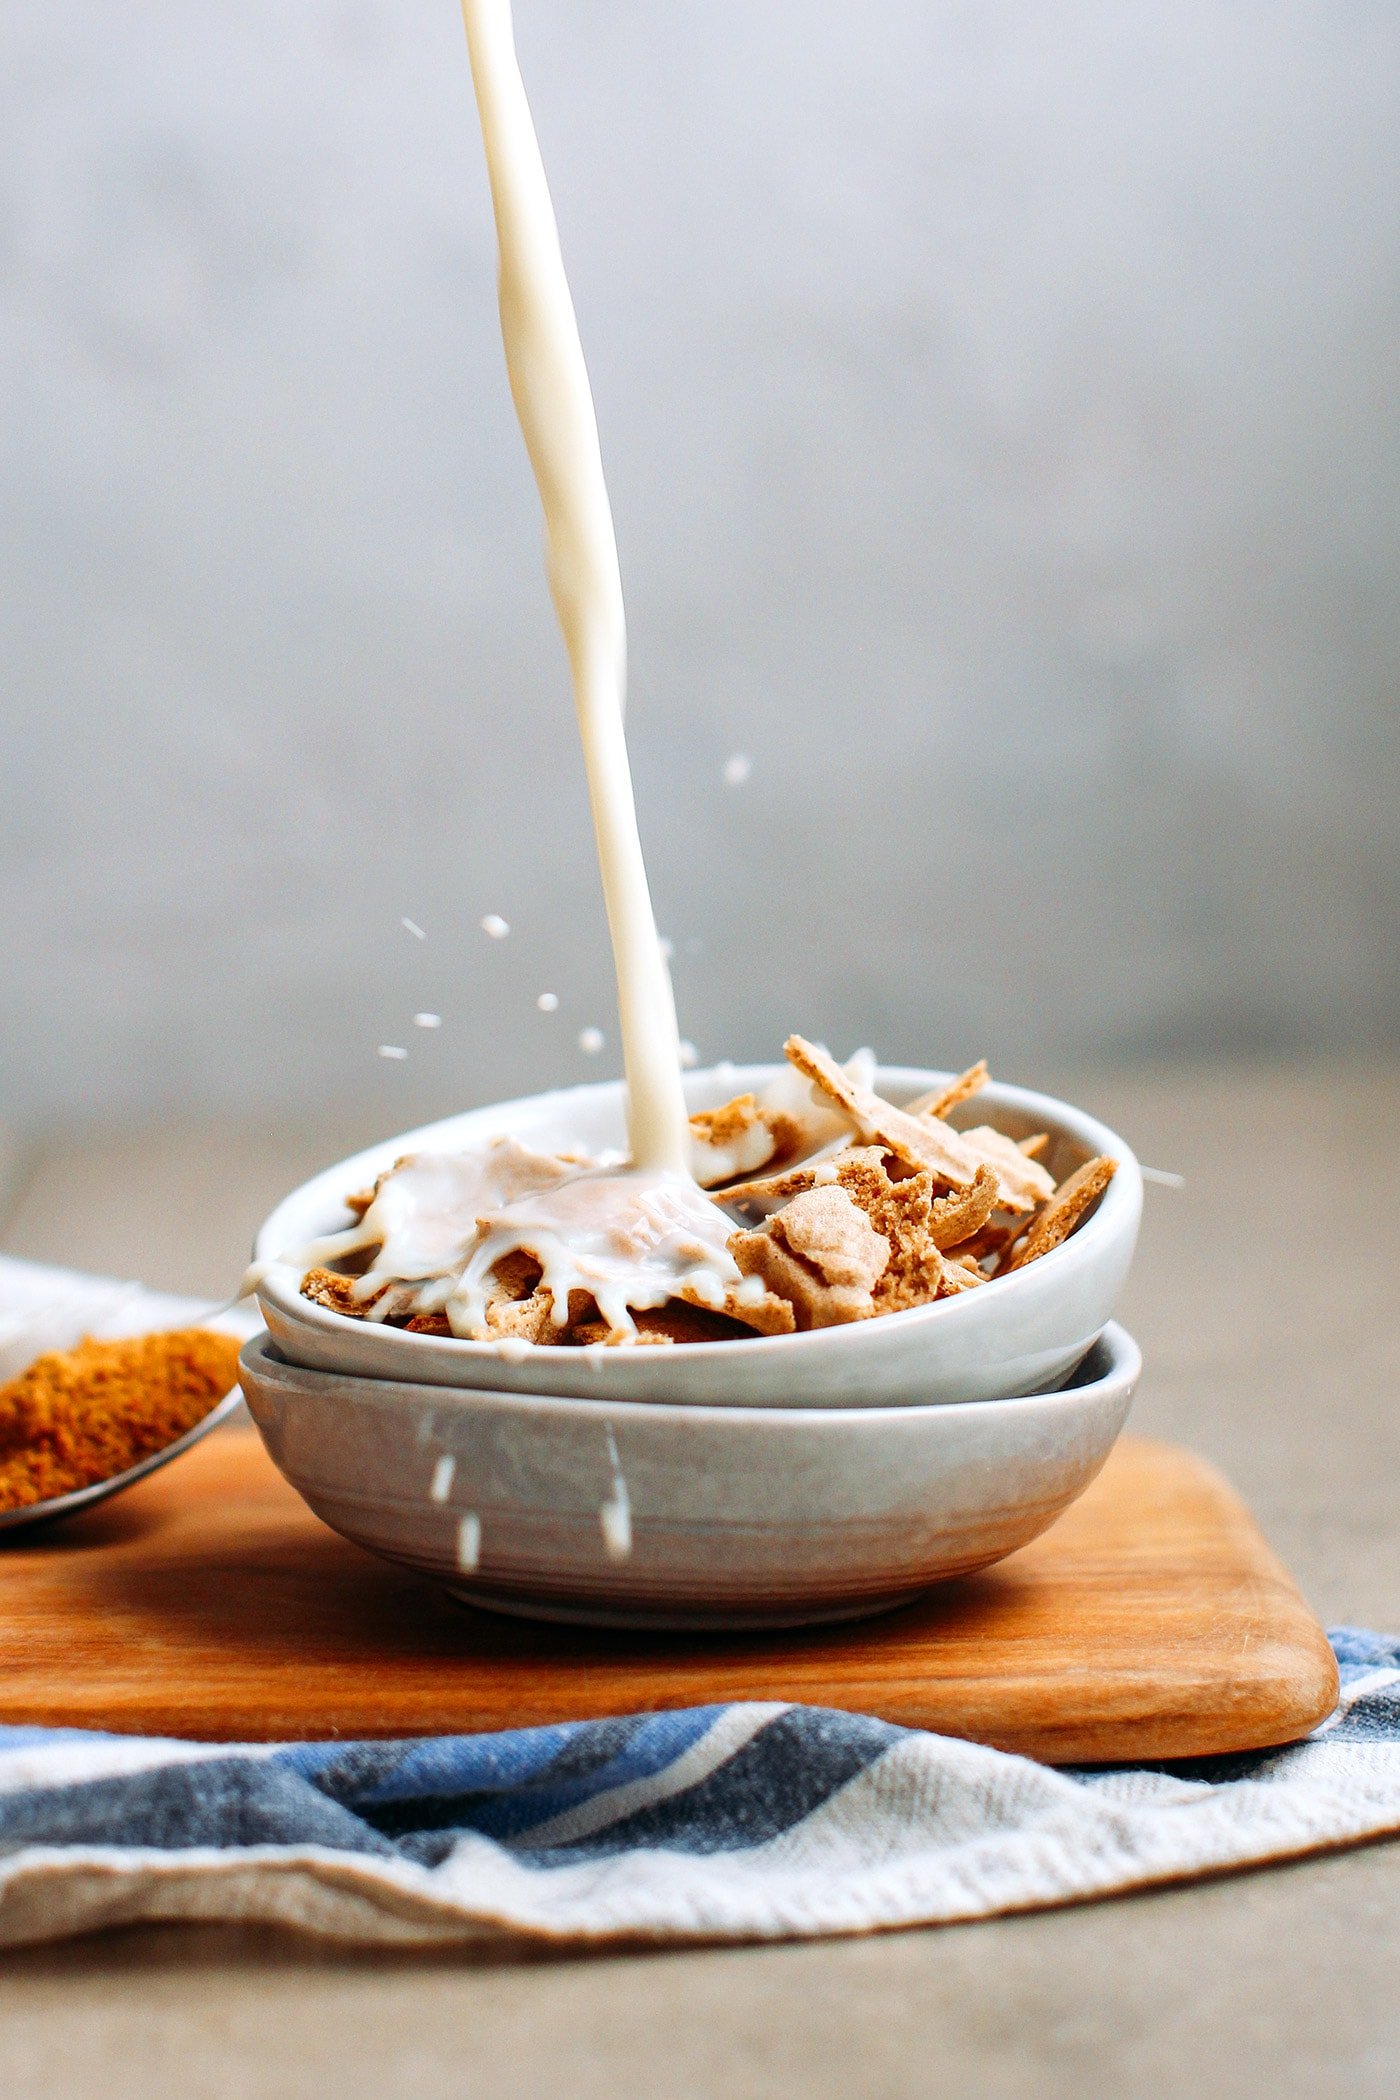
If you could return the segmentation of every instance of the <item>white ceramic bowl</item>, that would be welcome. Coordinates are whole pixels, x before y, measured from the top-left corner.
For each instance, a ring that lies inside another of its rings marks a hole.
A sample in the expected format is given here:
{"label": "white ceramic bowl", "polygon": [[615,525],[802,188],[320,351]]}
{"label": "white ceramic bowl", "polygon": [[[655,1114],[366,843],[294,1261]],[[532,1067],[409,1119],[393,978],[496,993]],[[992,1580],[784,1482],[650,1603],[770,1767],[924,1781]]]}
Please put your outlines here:
{"label": "white ceramic bowl", "polygon": [[422,1386],[308,1370],[283,1363],[265,1336],[246,1346],[240,1370],[247,1402],[274,1462],[320,1518],[351,1541],[436,1579],[462,1598],[499,1611],[592,1623],[697,1626],[793,1624],[860,1616],[903,1602],[935,1583],[993,1564],[1044,1531],[1097,1474],[1123,1425],[1140,1368],[1139,1351],[1123,1329],[1110,1325],[1074,1378],[1060,1393],[955,1406],[849,1410],[688,1408]]}
{"label": "white ceramic bowl", "polygon": [[[792,1335],[659,1348],[589,1350],[537,1346],[519,1361],[505,1361],[496,1345],[414,1334],[346,1317],[301,1297],[293,1269],[274,1268],[258,1290],[264,1319],[283,1358],[309,1368],[438,1385],[675,1404],[824,1407],[923,1405],[1049,1391],[1066,1377],[1110,1319],[1132,1257],[1141,1213],[1142,1183],[1136,1158],[1116,1133],[1075,1107],[1013,1086],[991,1084],[950,1120],[991,1123],[1016,1139],[1042,1129],[1051,1137],[1045,1162],[1058,1181],[1095,1153],[1116,1158],[1118,1172],[1092,1215],[1061,1248],[984,1289],[874,1320]],[[406,1151],[463,1149],[508,1132],[542,1149],[574,1147],[596,1152],[623,1142],[623,1095],[620,1081],[559,1091],[471,1111],[382,1142],[314,1177],[282,1202],[259,1231],[254,1252],[260,1262],[351,1222],[344,1198],[365,1186]],[[719,1104],[741,1090],[760,1090],[777,1068],[757,1065],[689,1074],[685,1090],[691,1110]],[[950,1075],[909,1068],[880,1068],[875,1084],[894,1103],[910,1100]]]}

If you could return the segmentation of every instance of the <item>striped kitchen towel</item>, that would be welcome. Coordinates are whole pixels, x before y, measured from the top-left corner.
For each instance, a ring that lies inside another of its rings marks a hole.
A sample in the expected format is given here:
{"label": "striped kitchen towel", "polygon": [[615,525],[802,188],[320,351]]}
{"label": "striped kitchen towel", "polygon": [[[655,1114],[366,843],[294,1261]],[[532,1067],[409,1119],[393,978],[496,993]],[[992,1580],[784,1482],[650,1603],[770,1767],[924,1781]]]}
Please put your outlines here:
{"label": "striped kitchen towel", "polygon": [[274,1922],[350,1942],[392,1944],[510,1940],[569,1945],[806,1937],[955,1921],[1064,1904],[1304,1854],[1400,1831],[1400,1640],[1346,1628],[1333,1634],[1343,1685],[1338,1711],[1305,1741],[1285,1749],[1166,1767],[1058,1771],[1004,1753],[854,1715],[799,1706],[736,1704],[478,1736],[376,1742],[227,1746],[23,1728],[0,1729],[0,1943],[18,1944],[129,1922],[177,1919]]}

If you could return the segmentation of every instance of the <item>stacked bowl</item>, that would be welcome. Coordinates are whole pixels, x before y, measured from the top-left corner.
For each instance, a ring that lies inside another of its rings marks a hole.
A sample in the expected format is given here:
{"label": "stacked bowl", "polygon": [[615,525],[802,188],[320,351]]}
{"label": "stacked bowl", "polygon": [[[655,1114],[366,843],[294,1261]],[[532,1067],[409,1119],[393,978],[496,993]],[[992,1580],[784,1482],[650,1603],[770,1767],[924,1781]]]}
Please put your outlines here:
{"label": "stacked bowl", "polygon": [[[623,1088],[609,1082],[482,1108],[388,1140],[320,1174],[285,1199],[258,1233],[259,1297],[268,1332],[245,1348],[240,1374],[250,1409],[274,1462],[317,1514],[349,1539],[442,1581],[456,1596],[500,1611],[598,1624],[707,1627],[793,1624],[862,1616],[1003,1558],[1045,1529],[1097,1474],[1124,1422],[1141,1362],[1133,1342],[1110,1318],[1133,1254],[1141,1210],[1141,1171],[1114,1132],[1068,1104],[1006,1085],[987,1085],[961,1119],[992,1124],[1014,1139],[1046,1132],[1045,1164],[1058,1182],[1096,1153],[1113,1157],[1119,1169],[1093,1211],[1062,1246],[989,1286],[876,1319],[789,1335],[654,1348],[504,1348],[359,1322],[300,1296],[298,1271],[279,1256],[351,1221],[347,1200],[408,1151],[464,1151],[506,1132],[539,1149],[602,1152],[623,1145]],[[725,1067],[686,1076],[692,1112],[764,1087],[775,1067]],[[886,1066],[874,1083],[896,1105],[936,1087],[947,1074]]]}

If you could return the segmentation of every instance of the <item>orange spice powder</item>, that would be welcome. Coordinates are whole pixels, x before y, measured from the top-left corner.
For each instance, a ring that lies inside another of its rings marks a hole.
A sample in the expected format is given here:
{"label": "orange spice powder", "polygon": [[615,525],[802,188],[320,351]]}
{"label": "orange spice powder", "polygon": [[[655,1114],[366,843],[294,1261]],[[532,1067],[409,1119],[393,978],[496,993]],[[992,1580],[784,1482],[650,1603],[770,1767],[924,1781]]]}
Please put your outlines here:
{"label": "orange spice powder", "polygon": [[89,1339],[72,1349],[43,1355],[0,1391],[0,1508],[15,1508],[52,1498],[112,1477],[169,1445],[200,1421],[235,1384],[239,1341],[205,1329],[194,1328],[107,1341]]}

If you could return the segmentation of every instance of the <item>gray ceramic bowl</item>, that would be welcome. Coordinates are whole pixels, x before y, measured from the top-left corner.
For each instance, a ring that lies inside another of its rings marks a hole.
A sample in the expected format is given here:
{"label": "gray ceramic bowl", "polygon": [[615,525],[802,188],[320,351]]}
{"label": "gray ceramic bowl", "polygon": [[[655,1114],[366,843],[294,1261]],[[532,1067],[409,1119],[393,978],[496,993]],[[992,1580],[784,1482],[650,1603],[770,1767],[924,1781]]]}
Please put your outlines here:
{"label": "gray ceramic bowl", "polygon": [[247,1402],[274,1462],[320,1518],[352,1541],[432,1577],[466,1600],[498,1611],[591,1623],[690,1627],[793,1624],[861,1616],[903,1602],[935,1583],[993,1564],[1044,1531],[1098,1473],[1124,1422],[1140,1367],[1139,1351],[1123,1329],[1110,1325],[1072,1381],[1059,1393],[954,1406],[846,1410],[690,1408],[433,1387],[306,1370],[283,1362],[266,1336],[246,1346],[240,1370]]}
{"label": "gray ceramic bowl", "polygon": [[[505,1361],[496,1345],[414,1334],[351,1319],[302,1298],[294,1270],[274,1267],[258,1290],[263,1316],[283,1358],[306,1367],[416,1383],[683,1405],[851,1408],[960,1402],[1047,1391],[1063,1381],[1110,1319],[1134,1251],[1142,1204],[1141,1172],[1131,1151],[1113,1131],[1068,1103],[1010,1086],[993,1083],[950,1120],[990,1123],[1016,1139],[1041,1129],[1051,1135],[1045,1163],[1058,1180],[1097,1152],[1113,1155],[1120,1169],[1093,1214],[1062,1247],[992,1286],[881,1319],[793,1335],[655,1349],[533,1348],[523,1360]],[[458,1150],[505,1131],[538,1146],[602,1150],[623,1143],[622,1084],[610,1081],[483,1108],[392,1138],[323,1172],[284,1199],[259,1231],[254,1252],[260,1261],[350,1222],[344,1200],[409,1150]],[[757,1065],[689,1074],[685,1090],[692,1110],[717,1105],[738,1091],[761,1089],[777,1068]],[[898,1104],[950,1076],[911,1068],[880,1068],[876,1085]]]}

